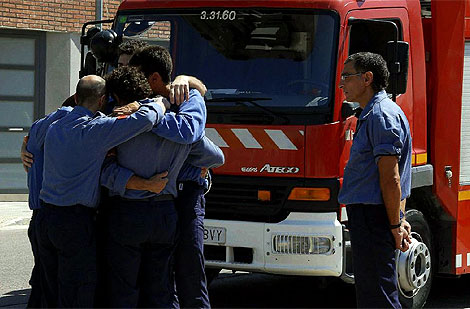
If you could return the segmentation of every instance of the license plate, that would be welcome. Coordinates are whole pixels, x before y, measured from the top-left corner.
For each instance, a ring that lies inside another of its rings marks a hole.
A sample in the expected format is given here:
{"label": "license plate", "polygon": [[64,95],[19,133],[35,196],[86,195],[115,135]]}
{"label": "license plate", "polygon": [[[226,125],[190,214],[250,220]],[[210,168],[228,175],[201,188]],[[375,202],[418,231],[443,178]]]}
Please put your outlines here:
{"label": "license plate", "polygon": [[226,229],[224,228],[217,227],[205,226],[204,229],[204,243],[209,244],[224,244],[226,240]]}

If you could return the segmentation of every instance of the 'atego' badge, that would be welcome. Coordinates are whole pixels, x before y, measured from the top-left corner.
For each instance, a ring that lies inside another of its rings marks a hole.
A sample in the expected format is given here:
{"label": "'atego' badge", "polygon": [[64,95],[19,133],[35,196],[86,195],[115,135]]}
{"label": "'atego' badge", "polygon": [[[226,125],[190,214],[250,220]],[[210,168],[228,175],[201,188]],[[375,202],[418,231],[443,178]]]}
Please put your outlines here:
{"label": "'atego' badge", "polygon": [[274,173],[293,174],[298,173],[300,169],[297,167],[280,167],[270,166],[269,162],[268,164],[265,164],[260,171],[260,173],[263,172]]}

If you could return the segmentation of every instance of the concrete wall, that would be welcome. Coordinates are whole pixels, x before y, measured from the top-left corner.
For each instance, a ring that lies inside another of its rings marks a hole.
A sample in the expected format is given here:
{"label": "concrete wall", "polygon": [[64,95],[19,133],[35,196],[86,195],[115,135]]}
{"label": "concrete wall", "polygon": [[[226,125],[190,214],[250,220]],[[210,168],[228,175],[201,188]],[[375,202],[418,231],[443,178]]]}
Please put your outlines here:
{"label": "concrete wall", "polygon": [[80,50],[79,35],[72,33],[60,33],[48,32],[46,39],[46,64],[45,115],[58,108],[66,98],[75,93],[75,88],[79,78],[80,60]]}

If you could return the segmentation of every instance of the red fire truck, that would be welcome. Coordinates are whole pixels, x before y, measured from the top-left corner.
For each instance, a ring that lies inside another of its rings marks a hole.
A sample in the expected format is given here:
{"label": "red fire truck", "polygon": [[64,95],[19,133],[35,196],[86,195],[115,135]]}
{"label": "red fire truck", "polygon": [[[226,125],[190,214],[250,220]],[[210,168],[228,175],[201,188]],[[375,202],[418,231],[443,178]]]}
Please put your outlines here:
{"label": "red fire truck", "polygon": [[[208,111],[206,135],[224,151],[227,163],[214,171],[212,188],[206,196],[205,251],[208,275],[223,269],[289,275],[338,277],[353,283],[346,211],[337,198],[355,129],[354,103],[346,102],[338,86],[344,61],[350,54],[361,51],[371,51],[385,56],[392,74],[389,93],[405,112],[409,120],[413,139],[412,195],[407,202],[407,219],[412,226],[414,240],[411,249],[399,255],[397,260],[401,301],[406,306],[423,306],[429,293],[433,274],[460,275],[470,271],[470,86],[470,43],[465,43],[465,38],[470,36],[470,28],[465,19],[469,1],[367,0],[208,0],[200,1],[178,0],[124,0],[112,22],[115,40],[140,39],[167,47],[172,55],[176,74],[197,75],[207,86],[206,102]],[[87,43],[94,31],[84,32],[87,26],[106,21],[85,23],[83,30],[83,43]]]}

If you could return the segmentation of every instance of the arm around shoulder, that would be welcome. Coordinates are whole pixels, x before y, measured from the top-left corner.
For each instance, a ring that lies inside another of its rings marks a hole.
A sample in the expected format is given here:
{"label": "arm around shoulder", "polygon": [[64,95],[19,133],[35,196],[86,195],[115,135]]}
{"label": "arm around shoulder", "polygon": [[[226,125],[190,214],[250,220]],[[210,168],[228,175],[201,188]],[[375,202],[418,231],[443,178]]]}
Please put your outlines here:
{"label": "arm around shoulder", "polygon": [[209,139],[204,136],[201,140],[193,144],[187,162],[197,167],[215,168],[221,166],[225,163],[225,158],[222,150]]}

